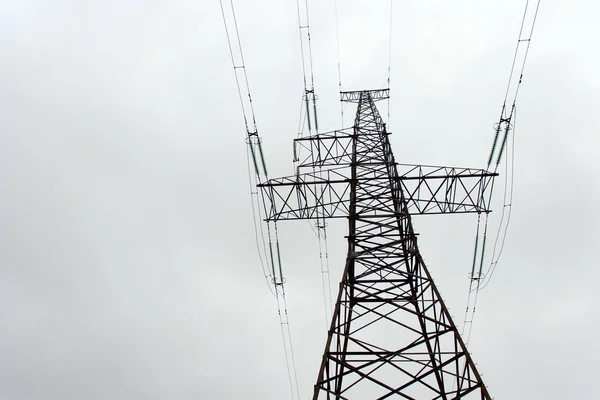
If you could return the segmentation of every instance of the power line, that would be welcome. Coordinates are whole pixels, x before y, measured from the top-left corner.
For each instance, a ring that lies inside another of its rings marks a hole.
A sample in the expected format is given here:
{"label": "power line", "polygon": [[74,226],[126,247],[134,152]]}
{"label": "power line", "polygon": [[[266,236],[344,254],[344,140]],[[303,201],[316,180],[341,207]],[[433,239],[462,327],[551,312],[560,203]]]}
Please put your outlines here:
{"label": "power line", "polygon": [[[391,70],[392,48],[392,38],[393,16],[393,0],[390,0],[389,15],[390,15],[389,20],[389,39],[388,46],[389,44],[388,53],[388,67],[387,88],[390,89],[391,87]],[[389,132],[390,120],[390,112],[391,106],[390,108],[391,95],[388,99],[387,126]]]}
{"label": "power line", "polygon": [[[509,146],[510,158],[505,158],[505,172],[503,194],[503,203],[501,215],[494,241],[494,246],[492,251],[491,262],[484,273],[483,268],[485,254],[483,248],[480,257],[480,268],[476,273],[475,264],[478,254],[477,244],[479,231],[480,218],[478,218],[477,232],[472,271],[470,278],[469,291],[463,326],[463,335],[467,323],[469,327],[466,342],[470,339],[479,291],[488,286],[495,271],[504,248],[511,217],[513,199],[516,109],[516,104],[519,92],[523,79],[523,75],[537,18],[541,0],[536,1],[535,9],[531,12],[529,0],[527,0],[519,31],[499,120],[495,127],[495,133],[487,164],[488,170],[495,160],[494,173],[498,170],[504,152]],[[518,80],[514,70],[521,58]],[[485,231],[487,231],[488,214],[486,214]],[[495,152],[499,144],[499,151]]]}
{"label": "power line", "polygon": [[[510,168],[510,173],[509,170],[509,160],[507,159],[505,163],[505,176],[503,202],[503,206],[501,219],[496,236],[490,265],[484,276],[484,282],[481,288],[482,290],[489,284],[497,266],[503,251],[512,212],[514,180],[514,157],[515,145],[516,123],[516,109],[515,107],[513,119],[514,121],[511,147]],[[502,222],[506,216],[506,222],[503,227]],[[500,247],[497,254],[497,247],[500,240]],[[502,240],[499,239],[502,234]]]}
{"label": "power line", "polygon": [[[268,282],[272,277],[265,265],[267,252],[264,233],[262,227],[261,207],[255,185],[260,181],[261,169],[259,165],[258,156],[262,161],[262,173],[267,176],[266,164],[262,150],[262,140],[259,136],[256,121],[244,59],[240,36],[233,1],[227,2],[228,8],[224,7],[223,0],[219,0],[232,64],[241,108],[246,130],[248,174],[256,245],[264,277]],[[234,28],[233,36],[235,40],[231,41],[232,35],[229,28],[230,24]],[[243,93],[243,86],[247,93]]]}
{"label": "power line", "polygon": [[[309,134],[311,134],[314,123],[315,132],[319,133],[316,101],[318,97],[315,92],[314,76],[312,50],[311,39],[308,0],[303,0],[303,8],[300,4],[300,0],[296,0],[297,18],[299,30],[301,58],[304,87],[303,101],[305,102],[306,110],[306,118]],[[311,107],[313,110],[313,117],[311,121]]]}
{"label": "power line", "polygon": [[[524,70],[528,55],[532,37],[536,22],[541,0],[537,1],[535,9],[532,16],[529,6],[529,0],[527,0],[520,27],[518,39],[516,45],[508,81],[503,106],[503,111],[506,112],[507,104],[515,104],[517,99],[520,87],[522,82]],[[519,58],[522,58],[518,81],[514,72]],[[512,101],[507,103],[511,92],[511,88],[514,88],[514,92],[512,96]],[[527,37],[522,36],[524,32],[528,32]],[[525,47],[523,51],[523,45],[525,42]]]}
{"label": "power line", "polygon": [[[255,115],[242,48],[240,36],[233,0],[229,1],[227,10],[224,6],[223,0],[219,0],[232,64],[246,131],[247,156],[248,172],[256,246],[263,274],[271,292],[276,298],[278,312],[291,397],[299,400],[300,396],[287,305],[285,297],[284,281],[277,226],[274,222],[275,240],[272,240],[271,226],[267,222],[267,234],[265,239],[262,209],[266,210],[264,200],[258,196],[257,184],[261,182],[261,174],[263,179],[268,181],[268,172],[261,139],[258,132]],[[234,28],[233,36],[230,32],[230,26]],[[270,263],[271,271],[267,269]]]}
{"label": "power line", "polygon": [[[309,135],[312,135],[314,126],[315,135],[319,133],[318,118],[316,101],[318,97],[315,91],[312,49],[308,0],[303,0],[303,7],[300,0],[296,0],[297,18],[299,30],[301,59],[303,75],[304,93],[302,98],[305,108],[305,112],[301,111],[298,132],[298,138],[304,136],[304,126],[308,127]],[[333,310],[333,303],[332,299],[327,237],[327,225],[322,217],[323,213],[320,209],[325,206],[317,204],[316,219],[315,225],[310,227],[318,240],[319,256],[326,326],[329,324],[329,317]],[[335,4],[336,22],[336,45],[338,64],[338,83],[341,92],[341,73],[339,49],[339,40],[337,10],[337,0]],[[294,143],[294,163],[296,171],[298,171],[299,151]],[[313,166],[312,173],[316,174],[321,170]],[[343,107],[341,110],[343,124]],[[311,119],[311,109],[313,114]]]}
{"label": "power line", "polygon": [[[498,253],[498,258],[494,259],[497,244],[503,228],[504,231],[501,247],[503,250],[503,245],[506,238],[506,234],[510,220],[510,213],[512,205],[512,193],[514,178],[514,127],[516,120],[516,104],[520,87],[522,83],[524,71],[539,10],[541,0],[537,0],[535,8],[532,12],[529,1],[527,0],[523,14],[508,81],[499,121],[496,126],[495,130],[495,134],[490,155],[488,159],[488,169],[491,165],[494,157],[501,131],[503,131],[503,135],[500,143],[500,148],[496,157],[496,164],[493,171],[497,171],[503,155],[508,143],[511,129],[513,132],[511,142],[510,179],[510,186],[508,186],[508,179],[509,167],[508,159],[505,165],[505,170],[504,201],[500,224],[495,240],[494,250],[490,267],[492,274],[495,269],[501,252]],[[515,74],[515,69],[518,59],[521,59],[518,81]],[[502,226],[507,209],[508,207],[508,217],[506,220],[506,226]],[[509,200],[507,204],[507,193],[509,193]],[[487,282],[484,287],[489,283],[490,275]],[[513,88],[512,96],[509,96]],[[511,102],[507,103],[510,97]]]}
{"label": "power line", "polygon": [[[339,92],[342,92],[341,67],[340,55],[339,34],[339,29],[338,6],[338,0],[334,0],[335,14],[336,43],[337,64],[338,80],[338,84]],[[344,127],[344,103],[340,101],[341,122],[341,126]]]}

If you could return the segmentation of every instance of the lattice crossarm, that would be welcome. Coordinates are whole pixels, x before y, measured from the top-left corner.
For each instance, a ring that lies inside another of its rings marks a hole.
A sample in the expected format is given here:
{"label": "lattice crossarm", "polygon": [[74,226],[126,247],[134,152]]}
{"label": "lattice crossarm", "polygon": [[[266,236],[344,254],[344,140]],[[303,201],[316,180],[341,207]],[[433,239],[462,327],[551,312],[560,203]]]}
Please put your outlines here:
{"label": "lattice crossarm", "polygon": [[294,140],[294,157],[298,164],[298,168],[302,169],[307,168],[321,168],[331,166],[349,165],[351,162],[351,156],[352,142],[355,136],[351,128],[300,138]]}
{"label": "lattice crossarm", "polygon": [[364,102],[364,95],[368,94],[372,101],[384,100],[389,98],[389,89],[377,89],[375,90],[347,91],[340,92],[340,101],[345,102],[355,103],[359,103],[362,99]]}
{"label": "lattice crossarm", "polygon": [[262,195],[265,206],[266,221],[281,220],[337,218],[347,217],[348,213],[348,194],[350,187],[350,180],[342,172],[330,170],[320,172],[308,173],[271,180],[258,185]]}
{"label": "lattice crossarm", "polygon": [[[496,174],[482,170],[465,169],[461,170],[442,167],[426,167],[418,166],[394,179],[401,185],[408,211],[412,215],[462,213],[491,213],[490,204],[491,187]],[[273,179],[259,185],[266,208],[266,220],[280,220],[334,218],[340,218],[348,216],[348,195],[351,181],[344,169],[320,170],[277,179]],[[389,177],[366,175],[358,179],[358,183],[367,180],[374,189],[388,181]],[[437,168],[434,174],[426,169]]]}
{"label": "lattice crossarm", "polygon": [[498,174],[483,170],[463,168],[405,165],[398,165],[398,168],[404,170],[397,178],[401,185],[410,215],[424,214],[465,213],[491,213],[490,205],[491,189],[494,179]]}

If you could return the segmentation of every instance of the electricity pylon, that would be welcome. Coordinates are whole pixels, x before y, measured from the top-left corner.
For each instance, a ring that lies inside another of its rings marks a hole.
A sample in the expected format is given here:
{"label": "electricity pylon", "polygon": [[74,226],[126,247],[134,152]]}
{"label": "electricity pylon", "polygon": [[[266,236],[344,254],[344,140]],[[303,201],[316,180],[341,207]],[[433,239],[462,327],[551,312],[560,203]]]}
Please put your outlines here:
{"label": "electricity pylon", "polygon": [[294,146],[309,152],[298,165],[296,175],[267,181],[259,185],[266,207],[267,219],[271,221],[296,219],[347,218],[349,226],[347,258],[322,360],[312,399],[491,399],[478,371],[445,305],[419,252],[410,216],[415,214],[488,213],[494,173],[478,169],[400,165],[395,162],[385,125],[375,105],[375,101],[388,98],[389,90],[341,92],[341,101],[357,103],[354,127],[297,139]]}

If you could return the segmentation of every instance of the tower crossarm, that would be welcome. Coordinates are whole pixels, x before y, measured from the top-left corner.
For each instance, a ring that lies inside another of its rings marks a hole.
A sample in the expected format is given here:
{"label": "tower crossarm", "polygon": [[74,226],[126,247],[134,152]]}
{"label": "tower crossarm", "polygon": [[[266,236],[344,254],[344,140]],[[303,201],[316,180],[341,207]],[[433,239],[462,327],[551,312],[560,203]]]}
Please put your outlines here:
{"label": "tower crossarm", "polygon": [[343,102],[359,103],[361,96],[368,96],[373,101],[384,100],[389,98],[389,89],[384,89],[367,90],[355,91],[346,91],[340,92],[340,100]]}
{"label": "tower crossarm", "polygon": [[[408,212],[412,215],[460,213],[490,213],[490,198],[493,179],[498,174],[478,169],[397,164],[398,176],[392,177],[382,172],[383,163],[373,162],[370,167],[365,165],[361,175],[356,178],[358,184],[367,184],[375,188],[389,185],[391,180],[400,184],[405,197]],[[352,181],[350,174],[350,164],[340,164],[333,168],[314,168],[310,171],[291,176],[270,180],[259,185],[261,193],[265,200],[267,220],[281,220],[335,218],[347,217],[349,210],[349,194]],[[369,207],[377,201],[374,197],[369,204],[368,195],[363,199]],[[299,172],[308,168],[298,168]]]}
{"label": "tower crossarm", "polygon": [[467,168],[444,167],[398,164],[397,168],[402,189],[410,214],[433,214],[456,213],[491,213],[490,205],[493,181],[498,174],[484,170]]}

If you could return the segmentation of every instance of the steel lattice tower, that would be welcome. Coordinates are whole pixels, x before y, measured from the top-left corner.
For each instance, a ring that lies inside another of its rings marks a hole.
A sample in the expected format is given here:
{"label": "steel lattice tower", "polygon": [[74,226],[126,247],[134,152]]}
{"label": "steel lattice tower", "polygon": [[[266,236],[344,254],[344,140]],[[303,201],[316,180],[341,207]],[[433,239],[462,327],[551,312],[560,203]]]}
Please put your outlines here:
{"label": "steel lattice tower", "polygon": [[491,399],[472,359],[420,255],[410,215],[419,214],[465,213],[487,213],[494,173],[477,169],[402,165],[395,162],[385,125],[375,105],[375,101],[388,98],[388,89],[341,93],[341,101],[357,103],[354,127],[297,139],[294,146],[307,151],[308,156],[299,163],[296,175],[267,181],[259,185],[266,207],[267,219],[271,221],[297,219],[347,218],[349,224],[347,257],[322,361],[314,389],[313,399]]}

